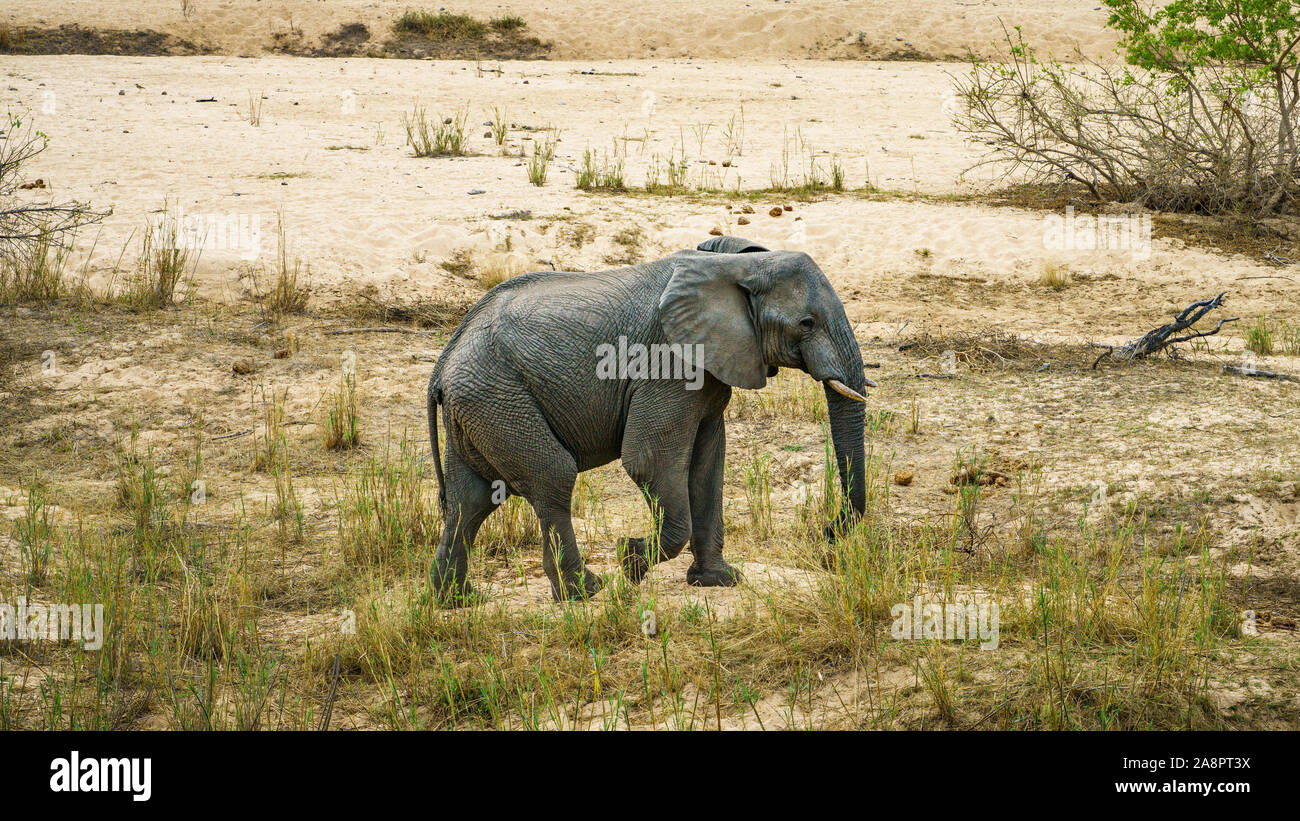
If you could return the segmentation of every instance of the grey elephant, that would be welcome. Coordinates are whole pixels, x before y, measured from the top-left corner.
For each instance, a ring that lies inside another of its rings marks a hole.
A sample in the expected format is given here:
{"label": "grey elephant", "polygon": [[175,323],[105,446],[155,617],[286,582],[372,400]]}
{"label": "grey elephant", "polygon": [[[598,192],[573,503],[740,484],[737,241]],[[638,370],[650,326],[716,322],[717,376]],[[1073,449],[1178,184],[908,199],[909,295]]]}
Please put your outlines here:
{"label": "grey elephant", "polygon": [[[759,389],[783,367],[800,369],[825,385],[831,433],[845,504],[827,531],[829,537],[862,513],[865,501],[864,460],[865,379],[861,355],[842,304],[827,278],[807,254],[767,249],[736,237],[717,237],[663,259],[597,273],[538,272],[520,275],[495,287],[472,308],[448,341],[428,383],[427,410],[444,527],[429,579],[441,600],[460,603],[468,596],[468,554],[482,522],[510,494],[527,498],[541,523],[544,567],[557,600],[590,597],[602,588],[602,579],[584,566],[571,523],[571,496],[578,474],[618,459],[657,511],[658,534],[620,541],[618,552],[623,571],[637,583],[656,561],[674,558],[689,544],[693,554],[686,581],[699,587],[737,584],[741,575],[723,559],[724,412],[733,388]],[[446,459],[442,465],[437,427],[439,405],[444,415]]]}

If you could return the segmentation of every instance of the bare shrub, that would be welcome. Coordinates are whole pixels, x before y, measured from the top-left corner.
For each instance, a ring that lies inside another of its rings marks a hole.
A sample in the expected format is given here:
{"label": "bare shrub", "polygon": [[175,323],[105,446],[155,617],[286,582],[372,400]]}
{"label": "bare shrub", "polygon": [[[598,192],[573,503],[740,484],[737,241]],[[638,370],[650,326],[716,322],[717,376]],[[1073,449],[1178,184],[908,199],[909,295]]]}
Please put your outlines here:
{"label": "bare shrub", "polygon": [[1075,181],[1100,200],[1134,203],[1169,211],[1264,214],[1274,212],[1297,194],[1295,124],[1300,68],[1281,54],[1273,64],[1265,64],[1266,54],[1248,51],[1244,60],[1208,59],[1203,55],[1149,59],[1145,51],[1129,51],[1136,68],[1107,66],[1078,56],[1074,66],[1038,56],[1018,33],[1006,33],[1006,52],[999,62],[973,61],[969,75],[957,81],[958,110],[953,119],[958,130],[991,147],[989,154],[974,167],[990,165],[1026,175],[1032,183]]}
{"label": "bare shrub", "polygon": [[18,193],[45,187],[42,181],[28,182],[22,172],[23,165],[48,147],[49,137],[20,118],[10,115],[5,118],[0,136],[0,299],[6,302],[29,299],[54,299],[62,294],[62,269],[77,229],[102,220],[106,213],[93,211],[85,203],[42,200]]}

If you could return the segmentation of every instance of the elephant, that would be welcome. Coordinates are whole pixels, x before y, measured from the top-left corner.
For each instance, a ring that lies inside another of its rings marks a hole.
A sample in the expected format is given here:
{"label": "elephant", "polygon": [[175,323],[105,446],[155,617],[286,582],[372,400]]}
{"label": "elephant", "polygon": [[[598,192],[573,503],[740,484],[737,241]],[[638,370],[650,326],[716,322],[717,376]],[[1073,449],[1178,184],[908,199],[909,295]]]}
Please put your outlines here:
{"label": "elephant", "polygon": [[[662,259],[596,273],[538,272],[519,275],[496,286],[471,308],[451,336],[430,377],[427,393],[428,422],[444,528],[430,571],[430,582],[441,601],[468,601],[468,554],[483,520],[511,494],[529,501],[541,524],[544,568],[556,600],[584,599],[600,592],[604,580],[585,567],[571,524],[571,497],[578,474],[618,459],[654,509],[657,533],[618,542],[619,565],[632,583],[639,583],[655,562],[675,558],[688,544],[694,557],[685,577],[692,586],[737,585],[741,574],[723,559],[724,412],[733,388],[759,389],[783,367],[800,369],[825,386],[832,439],[844,502],[827,531],[828,538],[864,513],[864,436],[866,379],[860,349],[836,292],[809,254],[768,249],[738,237],[720,236]],[[443,408],[446,458],[440,456],[438,408]]]}

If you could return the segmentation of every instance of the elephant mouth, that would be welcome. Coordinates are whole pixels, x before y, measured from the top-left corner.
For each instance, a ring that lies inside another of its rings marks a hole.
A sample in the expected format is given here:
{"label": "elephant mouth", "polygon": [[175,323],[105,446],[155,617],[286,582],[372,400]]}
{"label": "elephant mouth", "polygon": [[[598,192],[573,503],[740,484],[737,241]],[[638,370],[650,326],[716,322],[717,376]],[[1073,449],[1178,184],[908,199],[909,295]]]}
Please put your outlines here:
{"label": "elephant mouth", "polygon": [[[829,379],[825,382],[830,388],[841,395],[858,402],[867,403],[867,398],[853,390],[837,379]],[[864,378],[864,384],[872,388],[877,387],[877,383],[872,380]]]}

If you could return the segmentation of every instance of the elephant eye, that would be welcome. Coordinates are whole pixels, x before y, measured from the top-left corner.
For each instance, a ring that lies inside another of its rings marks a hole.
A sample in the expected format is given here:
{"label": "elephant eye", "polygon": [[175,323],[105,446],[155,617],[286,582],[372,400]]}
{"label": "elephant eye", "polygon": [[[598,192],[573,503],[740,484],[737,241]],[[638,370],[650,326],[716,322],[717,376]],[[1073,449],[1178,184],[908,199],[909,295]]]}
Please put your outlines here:
{"label": "elephant eye", "polygon": [[811,318],[805,318],[800,321],[800,324],[803,328],[810,329],[814,327],[814,320]]}

